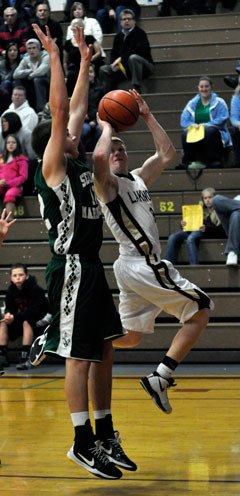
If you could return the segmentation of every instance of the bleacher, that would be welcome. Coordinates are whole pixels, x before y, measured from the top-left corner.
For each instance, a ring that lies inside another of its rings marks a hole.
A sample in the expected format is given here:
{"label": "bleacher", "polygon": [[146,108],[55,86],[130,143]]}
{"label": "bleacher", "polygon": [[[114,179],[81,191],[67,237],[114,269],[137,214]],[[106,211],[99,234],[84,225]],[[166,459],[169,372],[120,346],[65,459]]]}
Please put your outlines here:
{"label": "bleacher", "polygon": [[[239,192],[240,178],[240,169],[234,168],[234,161],[231,155],[226,168],[204,170],[198,179],[182,170],[175,170],[175,166],[181,161],[181,131],[179,125],[180,113],[187,102],[197,91],[198,76],[206,73],[212,77],[215,91],[229,103],[233,92],[223,84],[223,77],[227,74],[234,74],[235,65],[240,53],[239,29],[240,25],[240,0],[237,7],[233,13],[220,12],[214,15],[160,18],[156,17],[156,6],[142,8],[142,17],[139,23],[148,33],[152,46],[154,60],[156,61],[154,75],[144,83],[143,95],[159,121],[166,130],[177,148],[177,158],[161,176],[151,191],[162,245],[162,253],[164,258],[166,243],[169,233],[179,228],[182,204],[199,202],[202,188],[213,186],[218,192],[233,197]],[[181,262],[178,267],[182,274],[208,292],[215,301],[215,309],[211,314],[210,324],[197,345],[186,358],[184,362],[238,362],[240,355],[239,339],[240,335],[239,313],[240,301],[240,267],[226,267],[224,254],[225,240],[201,240],[199,254],[200,262],[199,266],[189,266],[185,246],[178,255]],[[3,298],[5,290],[9,283],[9,268],[12,262],[17,260],[26,263],[41,285],[45,287],[44,270],[50,256],[45,226],[40,218],[37,197],[24,197],[17,209],[18,218],[1,250],[0,283],[0,297]],[[143,342],[136,350],[116,350],[115,362],[157,362],[168,347],[178,327],[176,320],[162,313],[157,320],[155,334],[144,338]],[[130,169],[139,166],[154,150],[151,136],[144,126],[140,119],[135,127],[120,135],[126,143],[129,151]],[[104,241],[101,251],[107,277],[117,306],[118,300],[116,283],[111,265],[118,254],[118,248],[108,228],[104,225]],[[105,35],[103,45],[108,53],[111,46],[113,35]],[[58,20],[60,13],[54,11],[52,16]],[[91,166],[91,159],[89,155],[88,160]]]}

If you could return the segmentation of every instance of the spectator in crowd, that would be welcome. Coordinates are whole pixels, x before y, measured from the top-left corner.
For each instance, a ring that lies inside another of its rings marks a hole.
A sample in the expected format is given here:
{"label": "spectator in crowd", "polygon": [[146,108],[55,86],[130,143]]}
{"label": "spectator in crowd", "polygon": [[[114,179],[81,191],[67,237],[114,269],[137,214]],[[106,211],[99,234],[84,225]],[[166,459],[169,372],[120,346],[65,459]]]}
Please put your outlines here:
{"label": "spectator in crowd", "polygon": [[20,359],[20,363],[16,366],[18,370],[27,370],[31,368],[31,364],[29,360],[29,355],[32,342],[37,333],[43,331],[38,328],[38,322],[46,316],[46,321],[50,319],[50,315],[49,304],[44,292],[43,288],[38,285],[35,277],[29,274],[26,266],[21,263],[16,263],[11,268],[10,274],[11,282],[7,290],[5,301],[6,309],[0,324],[0,366],[5,367],[9,367],[8,350],[8,341],[13,341],[22,335],[22,349]]}
{"label": "spectator in crowd", "polygon": [[101,131],[97,122],[97,117],[98,105],[101,99],[105,93],[105,88],[100,83],[96,77],[95,70],[94,66],[91,64],[89,68],[89,84],[88,105],[88,109],[87,114],[84,121],[81,136],[81,140],[85,148],[88,152],[93,150],[100,136]]}
{"label": "spectator in crowd", "polygon": [[14,134],[18,139],[21,145],[22,153],[26,156],[31,160],[37,158],[32,148],[31,143],[31,132],[28,128],[23,128],[22,123],[20,118],[16,112],[8,111],[1,118],[0,146],[0,153],[4,153],[5,145],[5,141],[8,134]]}
{"label": "spectator in crowd", "polygon": [[130,80],[133,88],[140,92],[143,80],[145,78],[152,74],[154,67],[149,41],[147,35],[143,29],[139,28],[136,24],[135,15],[133,11],[129,9],[124,9],[120,14],[122,30],[115,35],[113,45],[111,52],[111,64],[100,67],[99,76],[100,80],[105,84],[106,91],[110,91],[111,89],[115,89],[117,84],[122,81],[128,79]]}
{"label": "spectator in crowd", "polygon": [[[199,264],[198,253],[200,239],[225,238],[225,233],[220,223],[220,221],[212,205],[212,199],[216,193],[214,188],[210,187],[204,189],[201,194],[203,206],[203,224],[197,231],[187,231],[181,230],[171,234],[168,239],[165,258],[174,264],[176,264],[178,259],[178,251],[183,242],[185,242],[187,248],[189,263],[191,265],[195,265]],[[183,219],[181,222],[182,229],[187,224]]]}
{"label": "spectator in crowd", "polygon": [[24,20],[28,23],[31,19],[34,13],[34,10],[33,3],[35,3],[35,0],[1,0],[0,5],[0,16],[3,16],[3,13],[6,7],[14,7],[18,12],[19,18]]}
{"label": "spectator in crowd", "polygon": [[13,75],[14,71],[17,67],[20,61],[20,54],[17,43],[13,42],[9,42],[9,43],[6,47],[6,51],[5,56],[0,62],[0,88],[7,91],[10,96],[12,94],[13,80]]}
{"label": "spectator in crowd", "polygon": [[[71,8],[70,17],[71,21],[74,19],[82,19],[83,23],[84,31],[84,36],[92,35],[99,44],[101,48],[101,56],[105,58],[105,53],[102,47],[103,35],[102,29],[99,23],[95,18],[87,17],[85,8],[82,2],[74,2]],[[72,30],[71,24],[67,27],[66,40],[71,39],[73,35]]]}
{"label": "spectator in crowd", "polygon": [[[182,162],[184,166],[192,168],[192,166],[196,161],[199,162],[201,167],[214,168],[219,168],[223,166],[227,152],[232,144],[231,137],[227,127],[227,121],[229,117],[228,108],[226,102],[213,91],[213,85],[211,79],[207,76],[203,76],[199,78],[198,89],[198,94],[187,103],[181,115],[180,124],[183,129],[182,137],[183,157]],[[195,136],[194,141],[189,141],[190,133],[194,132]],[[198,137],[198,131],[200,136]]]}
{"label": "spectator in crowd", "polygon": [[225,249],[225,253],[227,254],[226,265],[233,266],[238,266],[238,258],[240,254],[240,195],[238,195],[233,199],[227,197],[219,194],[214,196],[212,204],[219,218],[227,236],[227,241]]}
{"label": "spectator in crowd", "polygon": [[238,85],[235,90],[234,94],[231,99],[230,108],[230,121],[233,127],[232,136],[233,146],[235,158],[235,167],[240,167],[240,85]]}
{"label": "spectator in crowd", "polygon": [[18,45],[20,53],[23,54],[25,53],[26,49],[25,47],[29,32],[29,26],[18,18],[18,14],[17,10],[13,7],[7,7],[4,11],[3,17],[4,21],[0,26],[0,56],[5,57],[6,50],[9,42],[14,42]]}
{"label": "spectator in crowd", "polygon": [[126,9],[130,9],[134,12],[136,20],[140,18],[141,10],[139,3],[135,0],[96,0],[89,0],[89,10],[95,15],[101,26],[104,33],[115,32],[116,30],[116,25],[118,30],[121,30],[122,27],[121,22],[121,12]]}
{"label": "spectator in crowd", "polygon": [[34,110],[29,104],[26,98],[26,90],[24,86],[14,86],[12,93],[12,102],[9,107],[9,108],[6,112],[9,110],[14,112],[18,114],[21,120],[23,128],[27,128],[31,131],[34,129],[38,122],[38,115]]}
{"label": "spectator in crowd", "polygon": [[24,85],[29,103],[37,112],[41,111],[48,100],[49,93],[50,67],[49,55],[45,50],[41,50],[41,46],[40,41],[34,38],[29,38],[26,43],[27,55],[25,55],[13,73],[14,85]]}
{"label": "spectator in crowd", "polygon": [[23,191],[22,186],[28,177],[28,158],[23,154],[19,140],[13,135],[9,134],[6,138],[4,151],[0,159],[0,195],[7,212],[14,212],[16,200],[22,196]]}
{"label": "spectator in crowd", "polygon": [[[34,23],[38,24],[42,31],[46,34],[46,26],[48,26],[52,36],[56,42],[60,52],[60,56],[62,61],[63,53],[63,32],[60,23],[52,19],[51,18],[50,6],[48,2],[36,2],[35,11],[35,16]],[[29,38],[37,38],[35,33],[33,29],[30,30]]]}
{"label": "spectator in crowd", "polygon": [[[75,38],[76,26],[83,27],[83,20],[79,18],[76,18],[71,21],[71,25],[73,34],[72,38],[66,41],[64,45],[64,66],[65,74],[67,78],[67,84],[68,96],[71,97],[76,82],[81,62],[81,58],[76,40]],[[85,35],[85,39],[87,46],[92,45],[92,54],[91,63],[94,64],[97,75],[99,67],[103,64],[103,60],[101,54],[101,48],[99,44],[96,40],[92,35]]]}

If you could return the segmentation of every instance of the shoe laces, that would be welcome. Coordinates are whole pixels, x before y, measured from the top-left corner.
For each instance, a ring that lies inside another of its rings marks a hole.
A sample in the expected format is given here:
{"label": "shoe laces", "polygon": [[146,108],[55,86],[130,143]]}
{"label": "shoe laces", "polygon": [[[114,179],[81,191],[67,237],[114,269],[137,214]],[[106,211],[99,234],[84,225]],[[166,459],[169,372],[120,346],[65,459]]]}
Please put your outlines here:
{"label": "shoe laces", "polygon": [[102,442],[98,441],[95,442],[96,446],[88,450],[101,462],[105,465],[108,465],[110,462],[106,454],[102,451],[100,447],[101,443]]}
{"label": "shoe laces", "polygon": [[121,446],[121,439],[118,431],[114,431],[114,438],[108,438],[107,441],[108,442],[112,445],[114,449],[116,449],[119,453],[124,454],[125,454]]}

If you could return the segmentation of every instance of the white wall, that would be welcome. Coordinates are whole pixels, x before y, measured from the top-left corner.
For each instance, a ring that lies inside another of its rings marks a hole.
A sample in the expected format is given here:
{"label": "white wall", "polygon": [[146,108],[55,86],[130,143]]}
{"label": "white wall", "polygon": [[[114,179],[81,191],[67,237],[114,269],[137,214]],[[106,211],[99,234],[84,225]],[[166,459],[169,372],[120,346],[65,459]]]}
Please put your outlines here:
{"label": "white wall", "polygon": [[59,11],[64,10],[65,5],[66,3],[66,1],[62,0],[49,0],[49,1],[51,8],[52,11]]}

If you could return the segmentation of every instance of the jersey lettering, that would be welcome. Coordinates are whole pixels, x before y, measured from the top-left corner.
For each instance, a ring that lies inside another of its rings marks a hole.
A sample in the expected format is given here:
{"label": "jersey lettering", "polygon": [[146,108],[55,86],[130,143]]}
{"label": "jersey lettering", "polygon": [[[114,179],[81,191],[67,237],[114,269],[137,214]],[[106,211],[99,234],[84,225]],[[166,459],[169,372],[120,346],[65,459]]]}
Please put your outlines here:
{"label": "jersey lettering", "polygon": [[85,172],[80,175],[80,180],[83,188],[87,186],[88,184],[92,184],[93,180],[92,182],[92,174],[89,172]]}
{"label": "jersey lettering", "polygon": [[128,192],[128,195],[132,203],[141,202],[151,202],[151,199],[149,194],[147,190],[140,190],[136,191]]}
{"label": "jersey lettering", "polygon": [[82,206],[82,217],[86,219],[99,219],[102,215],[100,206],[99,205],[96,207]]}

